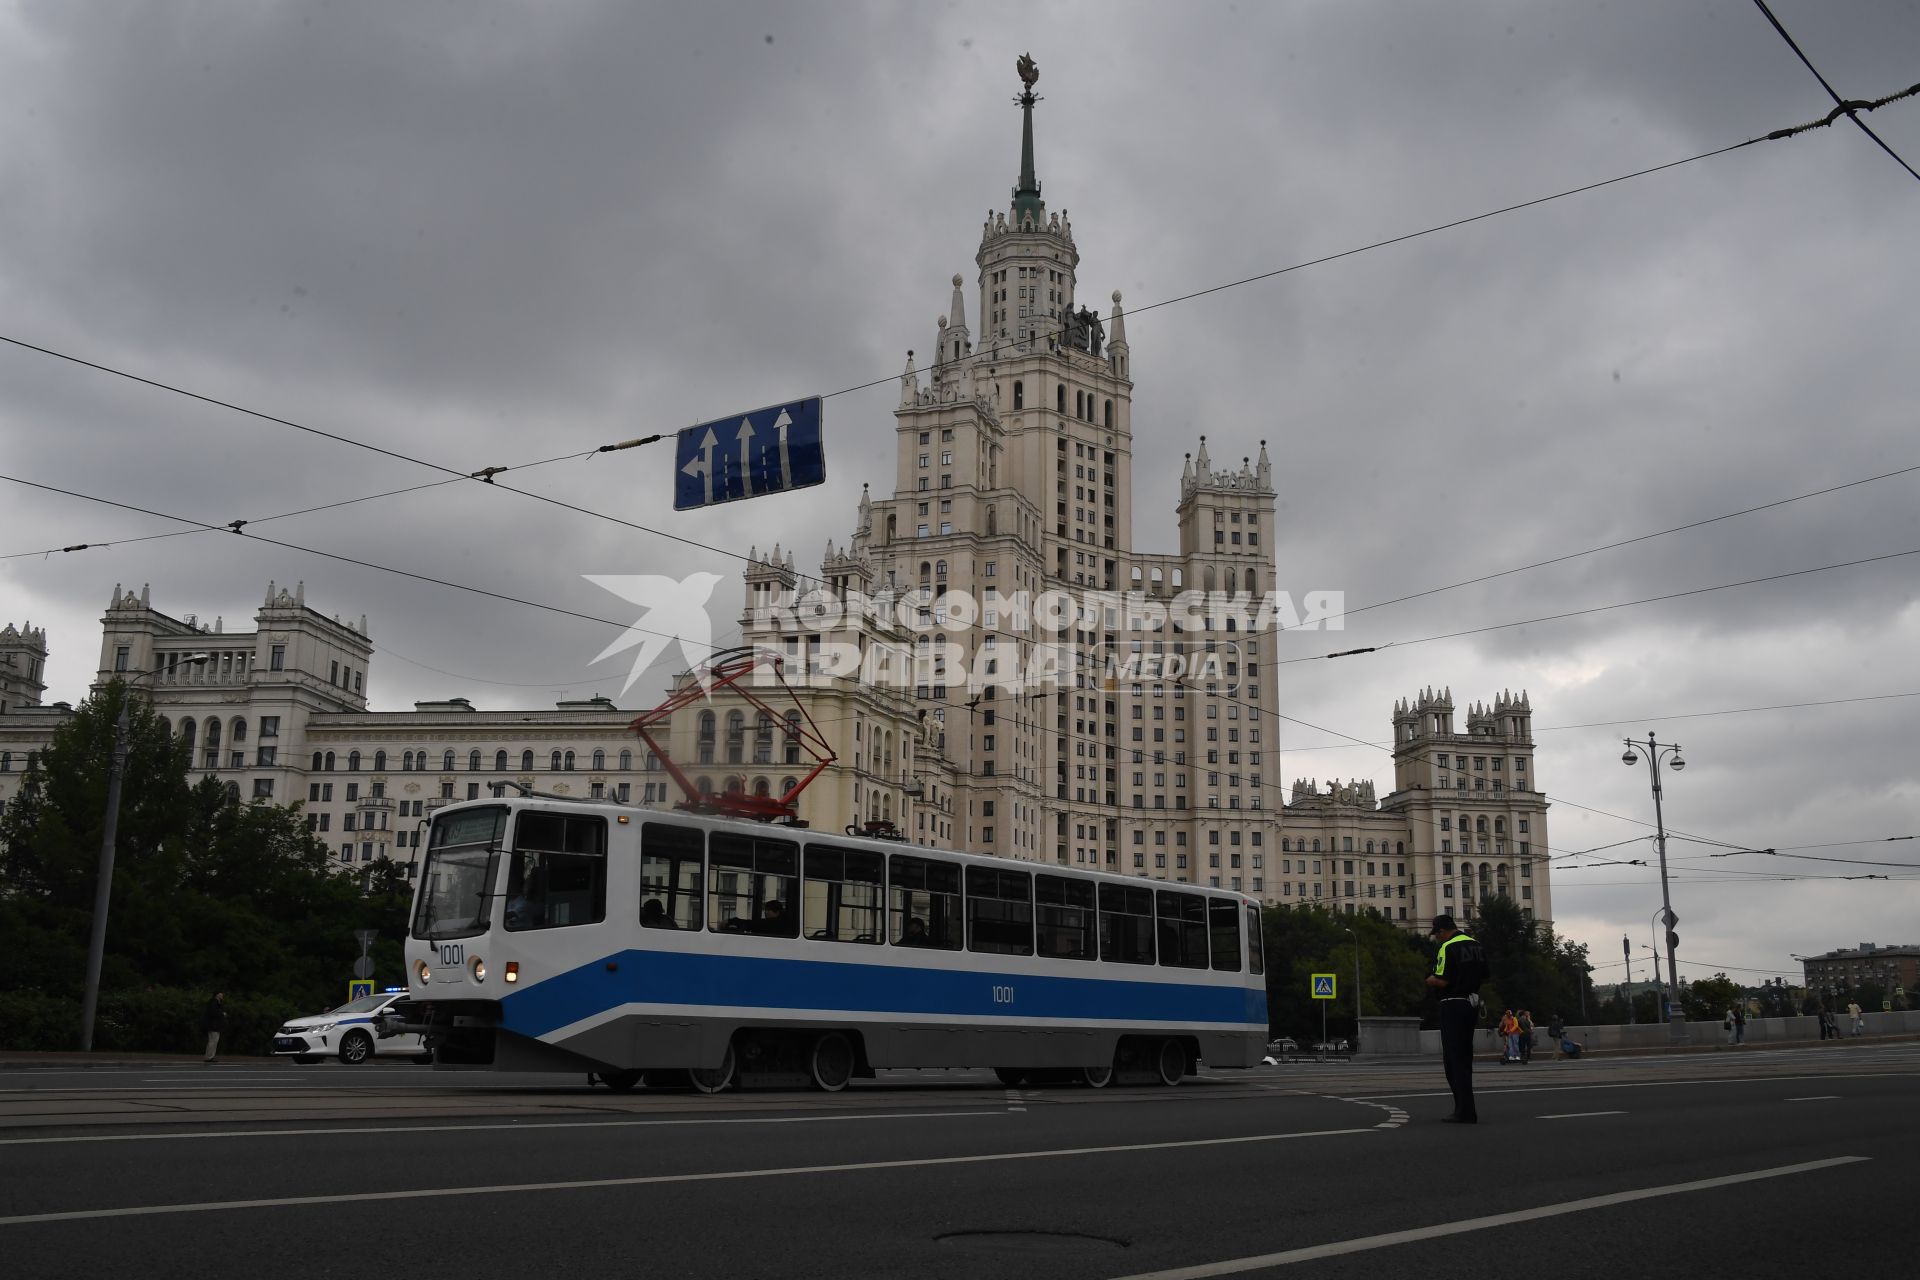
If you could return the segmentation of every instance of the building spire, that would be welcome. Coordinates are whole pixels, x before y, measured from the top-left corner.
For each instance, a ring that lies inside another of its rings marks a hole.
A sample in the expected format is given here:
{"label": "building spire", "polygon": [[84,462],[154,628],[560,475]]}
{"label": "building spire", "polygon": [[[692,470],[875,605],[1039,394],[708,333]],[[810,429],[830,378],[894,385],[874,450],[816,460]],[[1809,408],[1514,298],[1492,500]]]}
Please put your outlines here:
{"label": "building spire", "polygon": [[1013,191],[1011,220],[1017,230],[1030,216],[1038,229],[1044,222],[1044,205],[1041,199],[1041,187],[1035,173],[1033,134],[1033,106],[1041,99],[1032,91],[1039,74],[1030,54],[1023,54],[1015,66],[1024,86],[1023,91],[1014,101],[1022,108],[1023,118],[1021,167],[1018,183]]}

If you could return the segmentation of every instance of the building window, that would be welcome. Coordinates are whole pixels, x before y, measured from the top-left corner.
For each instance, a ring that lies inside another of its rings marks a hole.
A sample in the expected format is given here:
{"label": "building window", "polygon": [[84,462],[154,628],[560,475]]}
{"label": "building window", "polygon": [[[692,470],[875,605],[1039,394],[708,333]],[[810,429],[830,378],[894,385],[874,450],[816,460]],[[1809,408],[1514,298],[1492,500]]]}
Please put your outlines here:
{"label": "building window", "polygon": [[129,669],[130,659],[130,646],[119,646],[116,650],[114,668],[115,672],[125,672]]}
{"label": "building window", "polygon": [[286,646],[282,644],[275,644],[270,647],[270,671],[281,671],[285,669],[285,658]]}

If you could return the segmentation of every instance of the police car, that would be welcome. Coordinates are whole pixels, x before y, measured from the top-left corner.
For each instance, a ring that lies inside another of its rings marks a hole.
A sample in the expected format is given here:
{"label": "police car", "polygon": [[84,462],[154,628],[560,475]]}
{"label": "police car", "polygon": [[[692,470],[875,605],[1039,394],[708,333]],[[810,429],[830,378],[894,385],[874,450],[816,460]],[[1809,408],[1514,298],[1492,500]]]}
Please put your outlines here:
{"label": "police car", "polygon": [[275,1056],[288,1056],[300,1063],[312,1063],[328,1056],[338,1056],[342,1062],[359,1065],[377,1056],[411,1057],[416,1062],[429,1063],[433,1060],[418,1034],[399,1034],[381,1038],[376,1021],[385,1014],[406,1019],[412,1007],[403,987],[358,998],[323,1014],[289,1020],[276,1032],[273,1051]]}

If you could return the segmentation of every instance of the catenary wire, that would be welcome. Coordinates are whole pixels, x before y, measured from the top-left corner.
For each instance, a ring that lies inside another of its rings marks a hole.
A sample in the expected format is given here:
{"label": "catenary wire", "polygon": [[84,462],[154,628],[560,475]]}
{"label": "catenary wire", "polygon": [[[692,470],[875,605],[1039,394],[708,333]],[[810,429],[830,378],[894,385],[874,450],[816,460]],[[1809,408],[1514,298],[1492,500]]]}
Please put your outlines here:
{"label": "catenary wire", "polygon": [[1909,164],[1863,120],[1859,118],[1858,112],[1864,104],[1844,100],[1813,64],[1794,38],[1775,15],[1765,0],[1754,0],[1758,9],[1836,104],[1835,112],[1844,114],[1887,154],[1916,180],[1920,180],[1920,174]]}

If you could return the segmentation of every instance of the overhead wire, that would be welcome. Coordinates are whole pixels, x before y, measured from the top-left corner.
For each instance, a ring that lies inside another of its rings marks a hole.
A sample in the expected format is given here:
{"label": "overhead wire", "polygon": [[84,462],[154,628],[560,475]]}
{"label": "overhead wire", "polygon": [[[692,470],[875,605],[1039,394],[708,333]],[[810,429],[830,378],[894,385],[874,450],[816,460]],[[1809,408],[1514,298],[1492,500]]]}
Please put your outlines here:
{"label": "overhead wire", "polygon": [[1827,118],[1829,122],[1843,113],[1888,155],[1916,180],[1920,180],[1920,174],[1865,122],[1859,116],[1860,109],[1873,109],[1868,104],[1843,99],[1817,68],[1769,7],[1765,0],[1753,0],[1758,9],[1836,104],[1834,110]]}

